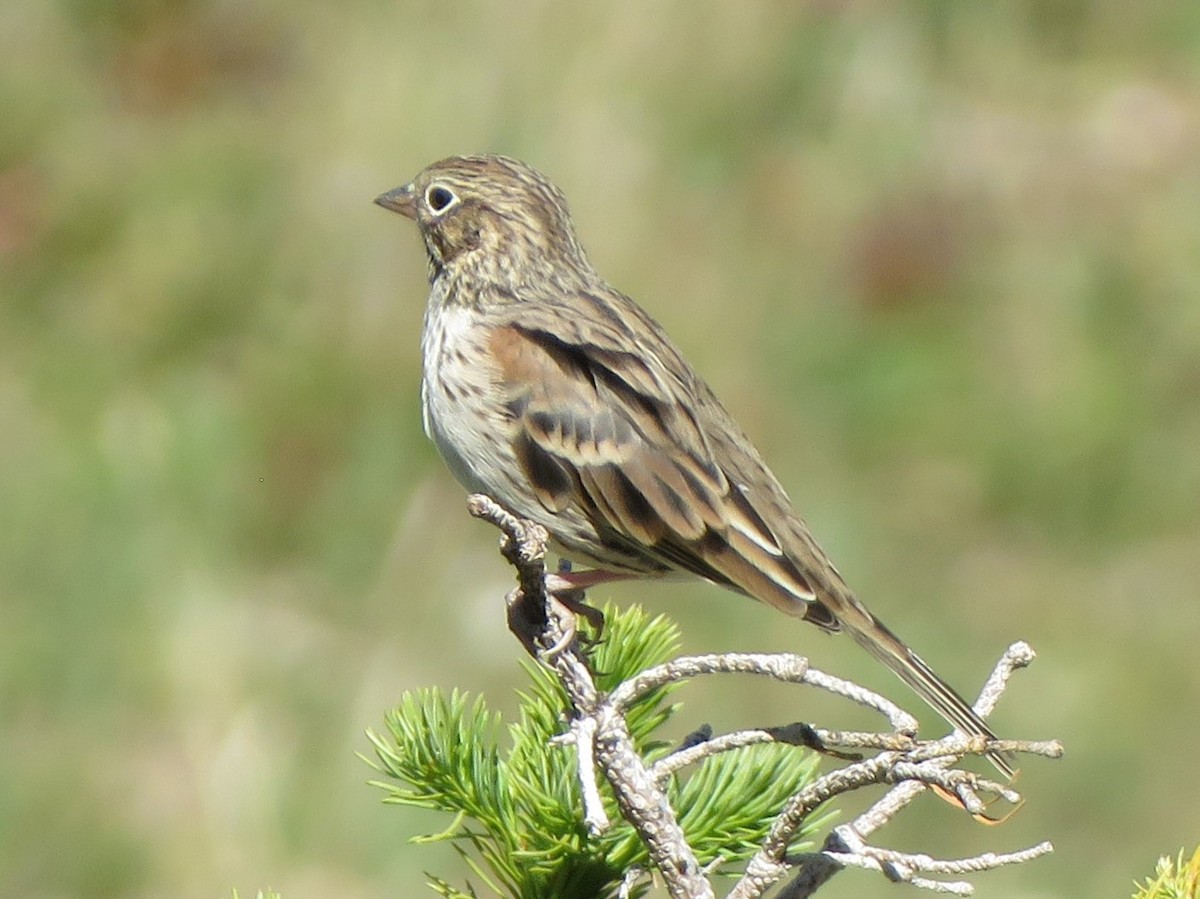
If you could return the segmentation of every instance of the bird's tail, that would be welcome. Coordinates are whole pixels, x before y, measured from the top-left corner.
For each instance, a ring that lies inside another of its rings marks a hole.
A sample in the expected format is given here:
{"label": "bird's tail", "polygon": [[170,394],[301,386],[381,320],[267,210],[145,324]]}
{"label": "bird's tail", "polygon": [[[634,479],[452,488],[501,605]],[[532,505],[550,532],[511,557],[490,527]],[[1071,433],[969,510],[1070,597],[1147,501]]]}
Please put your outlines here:
{"label": "bird's tail", "polygon": [[[930,668],[928,664],[859,603],[853,602],[855,614],[839,616],[841,626],[870,654],[890,669],[948,722],[966,735],[993,740],[998,739],[988,725],[964,698]],[[1016,775],[1009,755],[992,751],[987,758],[1003,776],[1011,780]]]}

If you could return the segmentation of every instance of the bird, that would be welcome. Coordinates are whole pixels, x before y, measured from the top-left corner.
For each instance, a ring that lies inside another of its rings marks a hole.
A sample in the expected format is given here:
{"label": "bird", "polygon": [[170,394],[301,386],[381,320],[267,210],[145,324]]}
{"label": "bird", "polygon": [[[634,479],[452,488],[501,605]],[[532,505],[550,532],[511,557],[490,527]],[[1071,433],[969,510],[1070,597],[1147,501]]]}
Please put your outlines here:
{"label": "bird", "polygon": [[[563,192],[544,175],[522,161],[498,154],[447,157],[424,168],[412,181],[380,195],[374,202],[415,222],[429,261],[429,292],[421,334],[423,425],[451,472],[467,490],[488,495],[513,514],[544,526],[552,549],[571,562],[593,566],[559,575],[558,588],[581,588],[616,579],[692,575],[766,604],[829,632],[845,632],[961,732],[992,741],[996,734],[966,700],[871,612],[847,585],[752,442],[660,325],[638,303],[609,285],[594,268],[581,245]],[[1010,780],[1016,773],[1005,754],[992,750],[989,761]]]}

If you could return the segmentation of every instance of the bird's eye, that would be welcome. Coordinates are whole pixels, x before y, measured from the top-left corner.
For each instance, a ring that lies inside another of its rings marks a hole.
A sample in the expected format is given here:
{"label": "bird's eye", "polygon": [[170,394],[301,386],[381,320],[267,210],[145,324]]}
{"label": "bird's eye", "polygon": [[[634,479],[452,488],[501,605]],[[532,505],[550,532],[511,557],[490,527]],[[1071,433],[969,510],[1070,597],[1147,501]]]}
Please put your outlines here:
{"label": "bird's eye", "polygon": [[433,212],[439,213],[445,210],[457,200],[456,195],[449,189],[441,185],[432,185],[427,189],[425,197],[427,204]]}

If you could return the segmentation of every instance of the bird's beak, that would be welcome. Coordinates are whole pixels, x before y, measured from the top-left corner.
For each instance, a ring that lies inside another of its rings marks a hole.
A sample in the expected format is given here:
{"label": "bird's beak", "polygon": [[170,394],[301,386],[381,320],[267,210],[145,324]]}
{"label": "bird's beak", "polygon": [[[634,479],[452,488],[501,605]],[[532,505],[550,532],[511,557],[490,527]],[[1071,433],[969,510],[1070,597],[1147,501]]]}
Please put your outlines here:
{"label": "bird's beak", "polygon": [[384,208],[397,213],[407,218],[415,220],[417,216],[416,203],[413,186],[411,183],[393,189],[375,198],[374,202]]}

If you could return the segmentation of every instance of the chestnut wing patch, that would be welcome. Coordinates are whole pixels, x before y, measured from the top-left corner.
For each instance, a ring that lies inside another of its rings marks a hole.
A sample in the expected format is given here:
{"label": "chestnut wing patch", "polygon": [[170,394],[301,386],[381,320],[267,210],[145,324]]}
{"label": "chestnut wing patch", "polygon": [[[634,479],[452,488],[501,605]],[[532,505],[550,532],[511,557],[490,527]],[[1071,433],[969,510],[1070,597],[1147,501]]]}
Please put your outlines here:
{"label": "chestnut wing patch", "polygon": [[497,330],[492,343],[509,391],[509,411],[521,425],[514,446],[516,459],[542,506],[556,514],[573,506],[592,522],[597,533],[628,551],[632,547],[656,564],[694,573],[832,628],[837,625],[816,600],[807,577],[784,551],[766,519],[755,507],[745,485],[733,485],[714,457],[699,422],[644,359],[632,355],[573,346],[550,334],[511,326]]}

